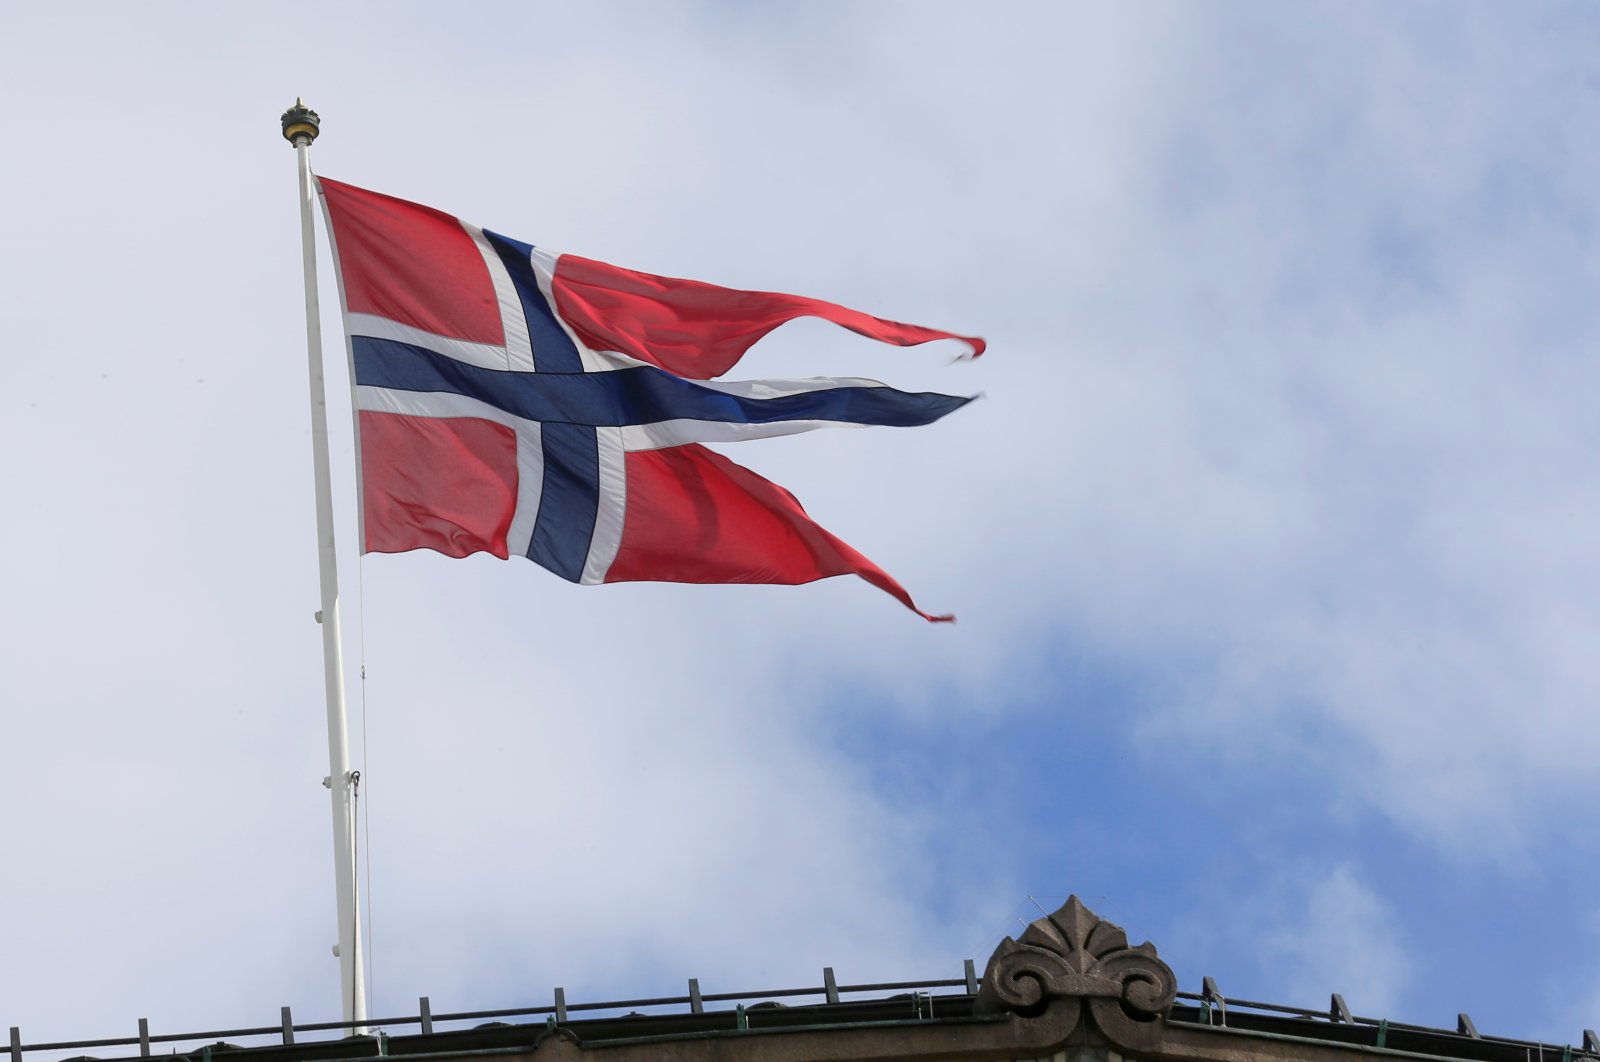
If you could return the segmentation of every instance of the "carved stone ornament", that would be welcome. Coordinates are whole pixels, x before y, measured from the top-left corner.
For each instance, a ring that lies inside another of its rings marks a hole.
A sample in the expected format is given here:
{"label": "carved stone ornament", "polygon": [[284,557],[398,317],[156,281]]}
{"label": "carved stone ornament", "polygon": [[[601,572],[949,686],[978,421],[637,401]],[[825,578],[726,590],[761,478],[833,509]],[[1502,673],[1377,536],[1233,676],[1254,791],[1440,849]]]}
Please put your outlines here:
{"label": "carved stone ornament", "polygon": [[987,963],[975,1006],[980,1013],[1012,1013],[1023,1019],[1049,1019],[1060,1026],[1063,1039],[1078,1029],[1086,1009],[1092,1025],[1117,1047],[1149,1049],[1159,1040],[1165,1017],[1177,994],[1176,976],[1149,942],[1130,948],[1124,929],[1095,915],[1073,895],[1059,910],[1030,924],[1020,939],[1003,939]]}

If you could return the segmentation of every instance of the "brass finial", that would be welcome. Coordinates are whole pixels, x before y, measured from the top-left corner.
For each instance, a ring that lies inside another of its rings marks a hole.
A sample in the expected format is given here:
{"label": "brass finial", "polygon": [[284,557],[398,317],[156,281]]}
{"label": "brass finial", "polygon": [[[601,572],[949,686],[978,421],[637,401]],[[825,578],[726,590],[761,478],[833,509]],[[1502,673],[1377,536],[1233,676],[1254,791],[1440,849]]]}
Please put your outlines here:
{"label": "brass finial", "polygon": [[319,133],[320,119],[316,112],[306,107],[301,99],[297,97],[295,106],[284,112],[281,119],[283,134],[286,140],[296,145],[302,137],[307,145],[315,140]]}

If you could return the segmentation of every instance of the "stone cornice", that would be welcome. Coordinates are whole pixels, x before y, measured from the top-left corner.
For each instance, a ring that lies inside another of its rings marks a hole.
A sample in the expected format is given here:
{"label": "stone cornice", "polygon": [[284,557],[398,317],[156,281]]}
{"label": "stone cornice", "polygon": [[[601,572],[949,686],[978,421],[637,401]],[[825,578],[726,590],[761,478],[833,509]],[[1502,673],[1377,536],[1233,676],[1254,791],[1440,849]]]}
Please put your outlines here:
{"label": "stone cornice", "polygon": [[1090,1039],[1095,1032],[1117,1048],[1148,1051],[1160,1041],[1177,988],[1174,974],[1149,942],[1130,948],[1124,929],[1095,915],[1072,895],[1060,909],[1031,923],[1019,939],[1004,938],[987,963],[976,1002],[977,1013],[1010,1013],[1026,1020],[1047,1020],[1078,1040]]}

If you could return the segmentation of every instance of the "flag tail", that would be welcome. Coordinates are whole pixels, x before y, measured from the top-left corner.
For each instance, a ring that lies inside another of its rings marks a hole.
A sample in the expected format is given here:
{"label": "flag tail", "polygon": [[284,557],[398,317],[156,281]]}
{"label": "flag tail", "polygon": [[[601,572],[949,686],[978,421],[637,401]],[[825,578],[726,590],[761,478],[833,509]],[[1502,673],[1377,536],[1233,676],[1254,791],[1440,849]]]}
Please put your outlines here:
{"label": "flag tail", "polygon": [[552,285],[559,313],[584,344],[595,350],[614,351],[690,378],[711,379],[729,370],[755,342],[786,322],[802,317],[817,317],[879,341],[904,347],[949,338],[967,344],[970,358],[981,356],[987,347],[983,339],[886,319],[819,299],[780,293],[731,289],[697,281],[653,275],[568,254],[559,256]]}
{"label": "flag tail", "polygon": [[929,622],[953,622],[954,616],[925,613],[898,582],[858,551],[815,523],[791,493],[702,445],[694,444],[627,454],[628,508],[620,547],[604,581],[613,582],[649,580],[694,583],[747,583],[798,584],[851,573],[882,589]]}

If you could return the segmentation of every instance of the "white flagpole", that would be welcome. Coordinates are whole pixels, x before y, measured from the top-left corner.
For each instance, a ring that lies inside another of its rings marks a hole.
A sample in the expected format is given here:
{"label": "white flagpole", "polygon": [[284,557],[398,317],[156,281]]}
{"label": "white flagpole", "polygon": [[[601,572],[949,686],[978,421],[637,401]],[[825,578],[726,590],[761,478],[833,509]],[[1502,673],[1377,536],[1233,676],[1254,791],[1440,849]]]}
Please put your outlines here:
{"label": "white flagpole", "polygon": [[308,148],[319,132],[319,117],[299,100],[282,117],[283,136],[295,146],[298,158],[304,275],[321,605],[317,617],[322,629],[330,773],[324,784],[331,790],[338,938],[334,951],[340,962],[343,1021],[353,1024],[352,1033],[365,1033],[366,1005],[360,930],[359,901],[355,886],[353,780],[349,765],[325,392],[317,282],[312,180]]}

